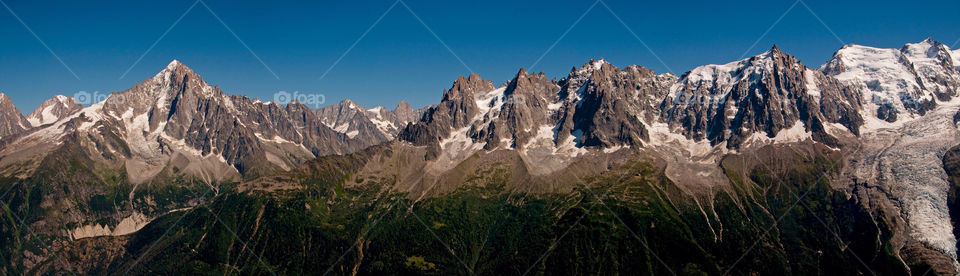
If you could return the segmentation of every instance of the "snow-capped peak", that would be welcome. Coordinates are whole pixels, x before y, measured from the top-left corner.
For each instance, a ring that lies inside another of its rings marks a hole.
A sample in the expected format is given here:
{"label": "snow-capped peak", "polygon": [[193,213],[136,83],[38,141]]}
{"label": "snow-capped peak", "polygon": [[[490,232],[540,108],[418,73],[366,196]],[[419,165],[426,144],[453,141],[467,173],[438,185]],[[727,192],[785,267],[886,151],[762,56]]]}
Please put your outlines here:
{"label": "snow-capped peak", "polygon": [[754,78],[758,79],[764,72],[772,71],[774,53],[779,53],[779,50],[774,45],[773,48],[755,56],[724,64],[710,64],[697,67],[681,76],[676,86],[672,89],[671,94],[674,98],[678,97],[685,86],[693,86],[707,88],[707,89],[714,88],[713,91],[718,92],[727,92],[730,86],[742,80],[750,78]]}
{"label": "snow-capped peak", "polygon": [[600,59],[594,61],[590,63],[591,68],[594,70],[599,70],[602,66],[603,64],[607,63],[605,59],[604,58],[600,58]]}
{"label": "snow-capped peak", "polygon": [[181,64],[178,60],[174,59],[167,65],[166,69],[169,70],[173,70],[180,66]]}
{"label": "snow-capped peak", "polygon": [[911,56],[925,56],[931,58],[936,57],[939,53],[941,49],[940,47],[942,44],[930,38],[926,38],[926,39],[920,42],[916,43],[909,43],[905,44],[901,51],[905,54]]}
{"label": "snow-capped peak", "polygon": [[832,59],[820,68],[823,72],[847,83],[861,87],[862,97],[865,101],[868,122],[876,118],[889,122],[897,121],[901,117],[912,117],[924,113],[935,105],[937,99],[947,95],[952,90],[949,86],[960,82],[960,76],[955,68],[944,68],[945,64],[958,60],[946,46],[930,38],[917,43],[908,43],[899,49],[870,47],[853,44],[846,45],[836,53]]}
{"label": "snow-capped peak", "polygon": [[53,97],[43,102],[39,107],[26,117],[27,121],[34,127],[52,123],[68,116],[82,109],[81,105],[75,102],[73,98],[61,95],[56,95]]}
{"label": "snow-capped peak", "polygon": [[179,71],[184,69],[189,72],[193,71],[185,65],[178,61],[179,60],[174,59],[162,70],[155,75],[152,79],[158,82],[163,82],[165,83],[171,81],[171,77]]}

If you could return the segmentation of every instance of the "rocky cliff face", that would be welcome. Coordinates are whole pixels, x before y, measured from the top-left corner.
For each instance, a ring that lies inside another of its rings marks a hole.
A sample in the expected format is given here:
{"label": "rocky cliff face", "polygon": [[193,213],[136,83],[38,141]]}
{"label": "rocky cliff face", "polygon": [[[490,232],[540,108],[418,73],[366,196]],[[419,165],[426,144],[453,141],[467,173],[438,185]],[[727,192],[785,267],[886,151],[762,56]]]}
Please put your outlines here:
{"label": "rocky cliff face", "polygon": [[7,95],[0,93],[0,139],[16,134],[20,133],[31,127],[30,123],[26,120]]}

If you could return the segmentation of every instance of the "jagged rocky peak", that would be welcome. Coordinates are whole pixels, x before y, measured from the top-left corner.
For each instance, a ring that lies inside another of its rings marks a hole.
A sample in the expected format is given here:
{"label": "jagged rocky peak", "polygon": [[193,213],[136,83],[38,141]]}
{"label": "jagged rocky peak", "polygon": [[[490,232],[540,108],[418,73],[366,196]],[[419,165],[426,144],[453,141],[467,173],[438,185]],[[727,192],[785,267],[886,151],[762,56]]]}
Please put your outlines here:
{"label": "jagged rocky peak", "polygon": [[360,133],[362,128],[376,128],[371,126],[366,126],[364,122],[369,120],[367,117],[367,110],[349,99],[344,99],[337,104],[318,109],[316,112],[323,124],[340,133],[347,134],[349,138],[353,138]]}
{"label": "jagged rocky peak", "polygon": [[602,59],[592,59],[584,64],[580,68],[573,67],[566,77],[560,80],[559,82],[562,87],[560,94],[560,97],[570,99],[579,99],[579,89],[588,81],[589,81],[594,72],[602,69],[605,65],[616,69],[616,67],[608,63],[605,59],[601,58]]}
{"label": "jagged rocky peak", "polygon": [[[162,70],[153,77],[144,81],[142,85],[150,85],[163,87],[180,88],[203,88],[206,84],[199,75],[190,68],[177,60],[173,60]],[[194,91],[197,92],[207,92],[200,94],[210,95],[211,90],[203,91],[203,89],[198,89],[201,91]]]}
{"label": "jagged rocky peak", "polygon": [[440,149],[439,141],[449,136],[452,130],[458,130],[467,128],[489,111],[492,98],[498,98],[502,96],[505,87],[497,88],[492,81],[485,80],[477,74],[472,74],[467,77],[459,76],[450,89],[444,89],[442,98],[440,103],[426,108],[417,123],[409,124],[401,129],[398,135],[399,140],[408,142],[418,146],[430,146],[432,155],[438,153]]}
{"label": "jagged rocky peak", "polygon": [[338,104],[339,107],[343,108],[356,109],[360,106],[356,104],[356,103],[349,99],[342,99]]}
{"label": "jagged rocky peak", "polygon": [[377,113],[390,120],[395,124],[396,131],[399,131],[399,127],[403,126],[410,122],[416,122],[427,108],[413,109],[411,105],[404,100],[400,100],[394,108],[395,109],[389,111],[382,107],[377,110]]}
{"label": "jagged rocky peak", "polygon": [[185,138],[191,127],[195,127],[194,122],[202,122],[206,124],[218,121],[217,125],[227,124],[238,112],[233,100],[217,87],[208,84],[196,73],[190,68],[175,59],[153,77],[146,80],[125,91],[112,94],[103,103],[103,113],[125,120],[141,121],[145,119],[149,119],[147,131],[152,131],[163,125],[166,133],[176,138]]}
{"label": "jagged rocky peak", "polygon": [[[753,140],[780,139],[795,140],[809,138],[811,132],[821,132],[813,137],[817,139],[827,139],[823,134],[823,123],[828,122],[844,123],[852,128],[859,125],[854,104],[858,101],[847,88],[835,83],[806,67],[796,58],[784,52],[774,45],[770,50],[756,56],[722,65],[707,65],[698,67],[683,75],[663,104],[663,116],[672,128],[681,128],[685,136],[694,139],[708,139],[714,144],[726,142],[728,147],[735,148]],[[830,111],[830,116],[823,116],[824,111]]]}
{"label": "jagged rocky peak", "polygon": [[135,113],[140,113],[149,109],[158,109],[164,111],[177,108],[177,105],[192,104],[201,99],[214,99],[225,104],[229,104],[229,98],[217,87],[209,85],[196,73],[190,68],[177,60],[173,60],[162,70],[154,76],[139,83],[126,91],[112,94],[105,103],[107,110],[122,113],[129,108],[134,108]]}
{"label": "jagged rocky peak", "polygon": [[475,116],[480,112],[480,108],[476,100],[477,96],[482,96],[496,89],[492,81],[483,79],[479,74],[471,74],[467,77],[459,76],[450,89],[446,90],[440,103],[437,107],[437,113],[443,113],[442,117],[433,118],[449,122],[450,126],[456,128],[460,128],[469,125]]}
{"label": "jagged rocky peak", "polygon": [[571,75],[578,76],[584,76],[589,77],[594,71],[601,70],[604,65],[608,65],[613,66],[610,64],[603,58],[599,59],[591,59],[579,68],[575,68],[571,71]]}
{"label": "jagged rocky peak", "polygon": [[541,128],[553,128],[556,124],[552,119],[552,115],[548,110],[550,105],[557,101],[557,94],[559,87],[556,83],[546,77],[544,73],[529,73],[522,67],[513,78],[503,86],[476,97],[475,101],[480,110],[473,120],[473,129],[466,134],[485,143],[485,148],[492,149],[499,147],[521,147],[540,132]]}
{"label": "jagged rocky peak", "polygon": [[[548,102],[553,102],[557,100],[557,93],[560,87],[551,80],[547,78],[543,72],[537,73],[528,73],[525,69],[521,68],[511,81],[507,83],[504,93],[506,106],[511,107],[523,106],[535,109],[545,109]],[[494,101],[489,104],[496,104]]]}
{"label": "jagged rocky peak", "polygon": [[407,122],[419,120],[418,115],[416,111],[412,108],[410,104],[404,100],[400,100],[393,110],[393,112],[398,118],[402,118]]}
{"label": "jagged rocky peak", "polygon": [[659,76],[652,70],[634,65],[621,69],[604,60],[592,60],[573,72],[565,79],[560,81],[562,88],[561,96],[568,99],[578,99],[574,113],[568,114],[571,119],[564,121],[558,136],[564,136],[568,133],[583,133],[577,142],[582,146],[598,146],[603,148],[618,146],[642,146],[649,138],[649,133],[644,121],[652,122],[659,112],[657,107],[674,81],[672,78]]}
{"label": "jagged rocky peak", "polygon": [[80,111],[83,107],[72,97],[57,95],[45,101],[36,109],[30,114],[26,118],[30,123],[34,127],[53,123],[74,113]]}
{"label": "jagged rocky peak", "polygon": [[[162,70],[155,75],[152,79],[155,80],[163,80],[167,82],[173,81],[177,79],[182,79],[186,77],[199,77],[193,70],[184,64],[179,61],[174,59]],[[168,78],[168,76],[173,78]]]}
{"label": "jagged rocky peak", "polygon": [[481,108],[476,100],[477,96],[482,96],[496,89],[492,81],[485,80],[478,74],[471,74],[467,77],[459,76],[450,89],[444,91],[442,99],[437,111],[444,113],[447,118],[441,118],[449,121],[451,126],[457,128],[463,127],[470,124],[475,116],[479,113]]}
{"label": "jagged rocky peak", "polygon": [[6,94],[0,92],[0,138],[6,137],[15,134],[22,132],[25,130],[30,128],[30,123],[25,119],[21,113]]}
{"label": "jagged rocky peak", "polygon": [[402,100],[398,102],[394,109],[395,112],[400,111],[405,112],[409,111],[413,111],[413,109],[410,104],[406,101],[404,100]]}

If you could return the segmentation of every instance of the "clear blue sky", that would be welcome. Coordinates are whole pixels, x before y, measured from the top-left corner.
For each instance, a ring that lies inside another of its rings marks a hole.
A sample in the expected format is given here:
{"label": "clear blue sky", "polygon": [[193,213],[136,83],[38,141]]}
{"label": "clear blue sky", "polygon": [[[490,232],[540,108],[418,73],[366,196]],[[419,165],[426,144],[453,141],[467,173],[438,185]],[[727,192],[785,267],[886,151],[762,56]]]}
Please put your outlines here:
{"label": "clear blue sky", "polygon": [[[437,103],[442,89],[468,70],[402,5],[396,5],[322,81],[319,77],[396,1],[260,1],[250,2],[207,0],[207,4],[276,75],[278,79],[201,4],[196,5],[124,78],[119,78],[196,1],[43,1],[3,0],[78,76],[68,71],[5,7],[0,8],[0,91],[8,94],[25,114],[54,94],[72,95],[80,91],[107,93],[125,90],[141,80],[151,77],[173,59],[179,59],[226,92],[270,99],[278,91],[324,94],[329,105],[348,97],[365,106],[383,105],[391,107],[403,98],[416,107]],[[603,0],[663,61],[662,65],[602,4],[595,6],[533,69],[558,78],[592,58],[604,57],[616,65],[638,64],[663,73],[671,69],[678,75],[699,65],[737,60],[795,1],[776,1],[629,1]],[[511,78],[519,68],[531,66],[595,1],[431,1],[405,0],[411,9],[475,72],[498,83]],[[960,37],[960,6],[954,1],[804,1],[843,42],[894,48],[930,37],[952,46]],[[820,66],[843,44],[801,4],[797,5],[749,51],[750,56],[767,50],[774,43],[812,67]]]}

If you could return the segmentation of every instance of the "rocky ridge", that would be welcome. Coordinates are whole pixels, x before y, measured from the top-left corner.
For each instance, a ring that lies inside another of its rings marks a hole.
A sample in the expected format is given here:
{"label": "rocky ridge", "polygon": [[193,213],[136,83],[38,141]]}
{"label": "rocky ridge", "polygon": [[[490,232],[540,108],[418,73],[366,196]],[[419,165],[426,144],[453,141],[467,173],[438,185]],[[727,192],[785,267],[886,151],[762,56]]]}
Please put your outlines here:
{"label": "rocky ridge", "polygon": [[[936,273],[958,272],[956,243],[948,207],[949,182],[940,159],[960,138],[957,126],[960,85],[960,53],[930,39],[897,50],[847,45],[819,69],[810,68],[775,46],[762,54],[726,64],[700,66],[680,76],[661,74],[634,64],[621,69],[604,60],[591,60],[559,80],[521,69],[510,81],[498,85],[475,74],[459,77],[443,94],[440,103],[417,112],[402,103],[392,111],[379,107],[367,110],[348,100],[316,111],[295,102],[285,106],[251,100],[242,96],[228,96],[176,61],[151,79],[44,127],[18,131],[11,144],[0,151],[0,168],[8,175],[29,175],[41,162],[29,152],[56,152],[65,144],[78,144],[90,158],[127,171],[148,172],[129,179],[136,184],[167,171],[197,176],[207,183],[232,177],[248,179],[243,191],[288,189],[289,176],[258,177],[290,169],[318,156],[350,154],[379,143],[383,145],[363,153],[366,163],[349,165],[359,168],[354,179],[343,178],[342,186],[360,186],[365,179],[383,178],[393,188],[419,199],[454,189],[470,180],[470,170],[507,162],[520,178],[508,178],[509,185],[527,185],[525,192],[556,192],[557,184],[586,171],[596,173],[622,164],[632,154],[651,155],[664,164],[664,175],[687,193],[695,195],[739,189],[727,180],[725,161],[730,156],[762,152],[783,144],[815,145],[842,154],[843,169],[829,184],[867,209],[876,221],[890,228],[890,249],[905,265],[934,264]],[[571,168],[578,162],[597,164],[596,168]],[[723,232],[723,225],[710,226],[711,233]],[[711,209],[710,202],[697,202],[699,209]]]}

